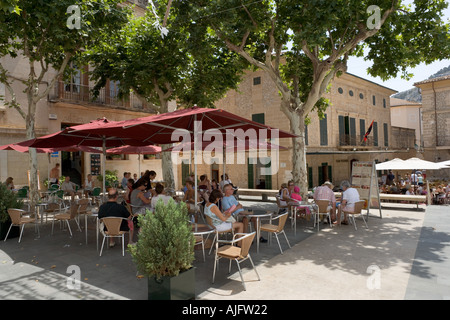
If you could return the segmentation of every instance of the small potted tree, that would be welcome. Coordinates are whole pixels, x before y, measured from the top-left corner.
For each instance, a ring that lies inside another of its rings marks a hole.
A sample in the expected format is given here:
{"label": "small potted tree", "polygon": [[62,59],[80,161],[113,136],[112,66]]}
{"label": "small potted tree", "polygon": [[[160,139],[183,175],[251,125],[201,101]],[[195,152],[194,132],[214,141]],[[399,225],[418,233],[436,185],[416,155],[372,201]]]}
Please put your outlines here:
{"label": "small potted tree", "polygon": [[[0,240],[4,239],[10,226],[11,222],[7,209],[11,208],[15,208],[20,209],[23,207],[23,201],[18,198],[16,193],[8,189],[6,185],[0,182]],[[12,228],[9,234],[8,238],[18,237],[20,233],[18,228]]]}
{"label": "small potted tree", "polygon": [[166,206],[160,198],[153,214],[148,210],[146,215],[139,215],[139,221],[140,231],[137,243],[128,247],[139,272],[148,278],[148,300],[186,300],[195,299],[195,270],[192,265],[194,258],[194,248],[195,242],[191,226],[188,219],[188,210],[184,201],[178,204],[171,199]]}

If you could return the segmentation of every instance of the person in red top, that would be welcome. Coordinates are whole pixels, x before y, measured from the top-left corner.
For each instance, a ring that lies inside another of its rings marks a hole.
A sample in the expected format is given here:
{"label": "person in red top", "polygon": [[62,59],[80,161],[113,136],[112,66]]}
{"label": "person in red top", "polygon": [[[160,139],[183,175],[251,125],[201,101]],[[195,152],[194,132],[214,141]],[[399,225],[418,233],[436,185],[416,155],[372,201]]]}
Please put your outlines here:
{"label": "person in red top", "polygon": [[131,192],[133,191],[132,187],[135,182],[133,178],[132,180],[131,178],[127,180],[126,190],[125,199],[126,202],[131,204],[130,197]]}

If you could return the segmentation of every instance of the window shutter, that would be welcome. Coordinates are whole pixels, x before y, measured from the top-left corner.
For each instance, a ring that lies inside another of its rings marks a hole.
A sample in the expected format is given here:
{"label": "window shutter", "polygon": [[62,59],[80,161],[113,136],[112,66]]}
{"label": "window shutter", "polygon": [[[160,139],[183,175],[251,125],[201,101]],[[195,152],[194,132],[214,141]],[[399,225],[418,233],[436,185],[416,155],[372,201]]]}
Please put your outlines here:
{"label": "window shutter", "polygon": [[325,146],[328,145],[327,128],[327,115],[325,114],[323,119],[320,120],[320,144],[321,146]]}

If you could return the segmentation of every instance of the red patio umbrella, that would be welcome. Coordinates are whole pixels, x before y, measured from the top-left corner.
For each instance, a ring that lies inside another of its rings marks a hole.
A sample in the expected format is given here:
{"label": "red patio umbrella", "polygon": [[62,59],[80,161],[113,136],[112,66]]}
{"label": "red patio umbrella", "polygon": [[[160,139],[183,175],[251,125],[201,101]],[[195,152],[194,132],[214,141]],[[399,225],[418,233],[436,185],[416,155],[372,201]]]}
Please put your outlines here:
{"label": "red patio umbrella", "polygon": [[[97,128],[93,128],[90,132],[107,136],[124,137],[140,140],[149,144],[168,144],[176,142],[180,142],[179,137],[188,135],[190,140],[194,142],[194,153],[196,157],[198,147],[199,135],[204,134],[205,131],[213,129],[224,137],[230,136],[237,137],[246,132],[251,132],[255,134],[257,139],[264,134],[264,139],[285,138],[289,138],[296,137],[296,135],[261,124],[244,118],[221,109],[216,109],[192,107],[162,114],[149,116],[135,119],[103,124]],[[197,175],[197,166],[195,162],[195,175]],[[178,134],[173,135],[175,130]],[[197,184],[194,189],[197,191]]]}
{"label": "red patio umbrella", "polygon": [[[80,151],[92,153],[102,153],[102,151],[97,149],[86,146],[80,146],[74,145],[72,146],[63,147],[51,148],[36,148],[36,152],[39,153],[51,153],[61,151],[72,152],[76,152]],[[0,146],[0,150],[12,150],[24,153],[28,152],[30,147],[14,144],[7,144],[9,145]]]}
{"label": "red patio umbrella", "polygon": [[[100,128],[105,125],[115,123],[109,121],[105,118],[101,118],[90,122],[90,123],[68,127],[58,132],[18,143],[15,145],[26,146],[36,148],[55,148],[71,146],[75,145],[79,146],[102,147],[103,158],[102,163],[103,177],[105,176],[105,167],[106,147],[116,147],[124,145],[149,145],[147,143],[124,136],[119,137],[113,134],[109,134],[107,135],[93,132],[93,130]],[[105,179],[103,178],[103,190],[104,195],[106,190],[105,185]]]}

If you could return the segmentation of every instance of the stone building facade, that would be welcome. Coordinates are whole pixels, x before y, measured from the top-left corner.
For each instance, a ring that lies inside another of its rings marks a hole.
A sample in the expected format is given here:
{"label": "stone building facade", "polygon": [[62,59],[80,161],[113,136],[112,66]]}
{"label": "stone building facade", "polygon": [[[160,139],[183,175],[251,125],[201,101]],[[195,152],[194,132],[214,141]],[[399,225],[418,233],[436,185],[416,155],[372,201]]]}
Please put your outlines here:
{"label": "stone building facade", "polygon": [[[450,76],[437,77],[439,78],[430,79],[415,83],[416,87],[420,88],[422,96],[423,129],[424,147],[424,151],[423,156],[425,160],[436,162],[450,160]],[[450,170],[441,170],[445,173],[445,177],[441,176],[441,178],[450,179]],[[437,174],[430,171],[430,176]],[[440,171],[439,175],[443,174]]]}
{"label": "stone building facade", "polygon": [[[336,186],[343,180],[349,179],[351,174],[351,166],[354,161],[385,161],[398,157],[407,158],[415,155],[414,139],[406,139],[406,144],[398,143],[399,138],[405,140],[405,135],[411,135],[411,131],[395,129],[394,136],[390,115],[390,96],[397,91],[393,90],[351,74],[347,73],[333,80],[330,90],[325,96],[331,102],[322,120],[315,114],[310,114],[310,124],[306,127],[308,178],[310,188],[321,184],[326,180],[332,180]],[[289,122],[285,114],[280,111],[280,97],[270,78],[264,71],[248,71],[238,89],[230,91],[224,98],[217,102],[216,107],[221,108],[252,120],[280,129],[289,130]],[[291,170],[292,146],[290,139],[280,139],[280,144],[289,150],[279,152],[279,168],[273,176],[259,176],[256,165],[245,164],[231,166],[227,171],[234,183],[244,188],[251,187],[255,188],[278,189],[285,182],[292,178]],[[364,136],[373,120],[373,125],[367,141],[363,142]],[[204,172],[208,173],[208,168],[204,167]]]}

